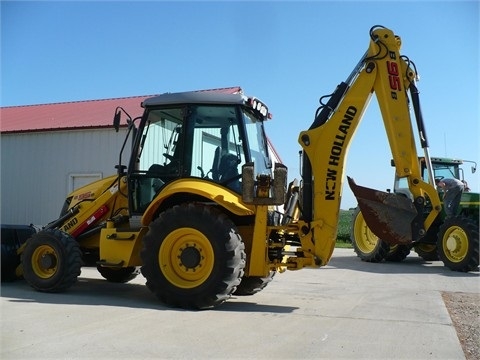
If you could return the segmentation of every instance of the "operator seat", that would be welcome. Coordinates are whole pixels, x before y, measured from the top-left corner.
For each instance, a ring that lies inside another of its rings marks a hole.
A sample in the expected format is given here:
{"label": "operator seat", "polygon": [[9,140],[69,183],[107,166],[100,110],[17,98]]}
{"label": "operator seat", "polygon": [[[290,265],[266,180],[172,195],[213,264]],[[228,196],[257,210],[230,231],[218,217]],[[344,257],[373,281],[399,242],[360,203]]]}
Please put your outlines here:
{"label": "operator seat", "polygon": [[238,167],[239,162],[237,156],[233,154],[226,154],[221,157],[219,167],[218,175],[220,183],[237,192],[241,193],[241,184],[239,180],[240,178],[239,174]]}
{"label": "operator seat", "polygon": [[217,147],[215,151],[214,158],[211,171],[212,175],[212,179],[217,182],[219,181],[219,174],[220,156],[221,148],[219,147]]}
{"label": "operator seat", "polygon": [[166,179],[165,178],[165,167],[161,165],[157,164],[152,164],[147,172],[147,176],[152,178],[151,179],[151,185],[156,195],[161,188],[165,183]]}
{"label": "operator seat", "polygon": [[224,181],[232,178],[239,175],[238,170],[238,161],[237,156],[236,156],[232,154],[226,154],[221,157],[219,166],[218,171],[219,181]]}

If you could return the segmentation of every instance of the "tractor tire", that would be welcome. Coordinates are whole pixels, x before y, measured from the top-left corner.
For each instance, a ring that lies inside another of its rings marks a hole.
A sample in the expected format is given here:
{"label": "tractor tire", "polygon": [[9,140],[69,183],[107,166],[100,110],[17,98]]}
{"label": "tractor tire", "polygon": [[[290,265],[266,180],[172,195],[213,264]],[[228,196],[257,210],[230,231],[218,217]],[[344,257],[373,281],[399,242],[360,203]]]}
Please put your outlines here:
{"label": "tractor tire", "polygon": [[454,271],[465,272],[477,270],[479,263],[479,231],[478,224],[473,220],[467,217],[459,215],[445,219],[444,223],[440,227],[437,242],[437,249],[440,260],[442,260],[445,266]]}
{"label": "tractor tire", "polygon": [[410,253],[411,249],[409,246],[403,245],[394,245],[389,247],[391,248],[385,257],[386,262],[387,261],[394,262],[400,262],[404,260]]}
{"label": "tractor tire", "polygon": [[391,247],[385,242],[378,238],[368,227],[358,206],[354,211],[352,217],[352,224],[350,236],[354,250],[357,255],[362,261],[375,263],[383,261],[389,252]]}
{"label": "tractor tire", "polygon": [[125,283],[136,278],[139,273],[136,267],[117,268],[113,268],[105,267],[98,265],[97,269],[103,278],[110,282],[117,283]]}
{"label": "tractor tire", "polygon": [[242,296],[248,296],[253,295],[259,292],[265,288],[273,279],[275,275],[276,271],[271,271],[268,276],[264,277],[256,276],[249,276],[251,277],[244,276],[241,281],[240,285],[239,285],[233,295]]}
{"label": "tractor tire", "polygon": [[25,279],[30,286],[39,291],[46,292],[60,292],[64,291],[73,285],[76,281],[81,272],[82,260],[82,254],[78,244],[74,238],[67,234],[57,229],[43,230],[33,235],[27,242],[21,257],[23,269],[23,275]]}
{"label": "tractor tire", "polygon": [[433,244],[428,244],[422,243],[415,246],[414,250],[423,260],[428,261],[435,261],[439,260],[438,252],[437,250],[437,246]]}
{"label": "tractor tire", "polygon": [[161,213],[158,218],[151,223],[148,231],[143,240],[144,244],[141,254],[143,264],[141,271],[145,278],[147,287],[165,304],[175,307],[199,309],[211,308],[220,304],[228,299],[240,283],[243,275],[246,262],[245,246],[233,222],[223,213],[211,207],[200,204],[189,203],[175,206]]}

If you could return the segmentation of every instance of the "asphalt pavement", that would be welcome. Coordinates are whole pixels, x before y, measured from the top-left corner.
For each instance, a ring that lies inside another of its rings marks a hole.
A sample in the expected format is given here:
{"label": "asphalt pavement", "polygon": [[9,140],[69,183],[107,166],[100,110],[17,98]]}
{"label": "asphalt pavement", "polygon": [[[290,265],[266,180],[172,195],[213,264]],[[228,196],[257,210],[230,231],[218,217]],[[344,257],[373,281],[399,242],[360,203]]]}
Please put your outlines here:
{"label": "asphalt pavement", "polygon": [[57,294],[40,293],[33,290],[23,280],[10,283],[1,283],[1,359],[277,359],[465,359],[453,325],[441,296],[442,291],[480,293],[479,272],[463,273],[452,272],[439,261],[425,262],[413,253],[402,262],[373,264],[360,261],[350,249],[336,249],[328,266],[318,269],[306,269],[277,274],[272,282],[261,292],[253,296],[239,297],[235,296],[214,310],[190,311],[169,308],[158,302],[145,285],[145,279],[140,275],[128,284],[116,284],[105,281],[94,268],[83,268],[78,282],[68,292]]}

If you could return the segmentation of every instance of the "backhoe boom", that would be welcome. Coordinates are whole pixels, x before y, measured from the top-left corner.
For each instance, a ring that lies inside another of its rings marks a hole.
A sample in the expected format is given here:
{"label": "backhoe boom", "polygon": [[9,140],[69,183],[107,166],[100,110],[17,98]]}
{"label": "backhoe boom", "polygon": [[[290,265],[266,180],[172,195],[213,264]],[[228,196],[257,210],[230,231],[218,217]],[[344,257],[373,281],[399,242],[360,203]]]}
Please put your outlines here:
{"label": "backhoe boom", "polygon": [[[302,239],[302,248],[319,258],[321,264],[326,264],[330,258],[335,244],[344,177],[345,164],[350,144],[374,92],[380,108],[398,177],[406,177],[415,200],[413,204],[403,204],[402,199],[392,200],[396,195],[384,196],[374,190],[356,187],[352,188],[368,224],[372,231],[392,244],[413,242],[423,236],[441,210],[440,201],[434,187],[422,180],[410,114],[408,89],[413,99],[418,129],[423,149],[428,155],[428,147],[419,105],[418,96],[414,82],[417,73],[409,66],[410,61],[400,55],[401,40],[388,29],[381,27],[376,27],[371,29],[371,39],[369,48],[346,82],[341,83],[318,114],[309,130],[300,133],[299,142],[303,149],[303,215],[301,219],[307,223],[310,230]],[[423,220],[423,207],[427,198],[432,203],[433,211]],[[411,225],[405,230],[405,222]],[[400,221],[401,227],[395,221]]]}

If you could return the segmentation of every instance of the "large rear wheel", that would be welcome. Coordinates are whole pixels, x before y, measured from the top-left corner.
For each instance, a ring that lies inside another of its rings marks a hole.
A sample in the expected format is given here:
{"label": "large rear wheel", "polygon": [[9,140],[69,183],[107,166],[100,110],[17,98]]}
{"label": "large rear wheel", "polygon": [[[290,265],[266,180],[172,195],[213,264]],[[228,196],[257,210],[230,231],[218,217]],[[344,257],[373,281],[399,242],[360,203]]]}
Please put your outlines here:
{"label": "large rear wheel", "polygon": [[196,308],[201,309],[213,307],[220,304],[229,298],[239,284],[244,273],[245,257],[244,244],[234,224],[226,215],[211,207],[199,204],[190,203],[175,206],[160,214],[158,218],[151,223],[148,233],[144,237],[144,247],[141,253],[143,265],[141,270],[147,281],[146,285],[161,301],[171,306],[187,308]]}
{"label": "large rear wheel", "polygon": [[354,210],[352,217],[352,224],[350,236],[354,250],[357,255],[362,261],[371,262],[380,262],[385,259],[390,250],[390,246],[385,242],[378,238],[369,228],[366,223],[359,207]]}
{"label": "large rear wheel", "polygon": [[454,271],[466,272],[476,270],[479,264],[479,233],[478,224],[471,219],[460,215],[454,217],[446,218],[444,222],[440,227],[438,235],[437,248],[439,257],[447,267]]}
{"label": "large rear wheel", "polygon": [[36,290],[46,292],[60,292],[65,290],[72,286],[76,281],[81,272],[82,254],[77,242],[73,237],[57,229],[47,229],[34,234],[27,242],[21,257],[23,269],[23,275],[26,281]]}

